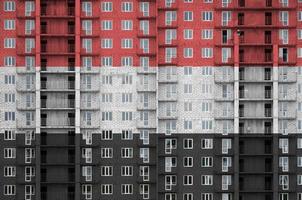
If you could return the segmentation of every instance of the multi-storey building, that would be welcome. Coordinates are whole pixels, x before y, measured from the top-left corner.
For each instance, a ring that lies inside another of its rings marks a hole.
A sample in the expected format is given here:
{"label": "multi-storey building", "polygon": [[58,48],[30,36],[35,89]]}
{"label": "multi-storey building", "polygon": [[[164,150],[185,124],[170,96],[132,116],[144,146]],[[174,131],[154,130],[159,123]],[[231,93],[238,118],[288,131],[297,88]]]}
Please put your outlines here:
{"label": "multi-storey building", "polygon": [[0,146],[0,178],[0,199],[15,200],[81,200],[96,199],[209,200],[302,200],[302,139],[299,135],[302,131],[302,0],[107,0],[2,0],[0,4],[0,66]]}

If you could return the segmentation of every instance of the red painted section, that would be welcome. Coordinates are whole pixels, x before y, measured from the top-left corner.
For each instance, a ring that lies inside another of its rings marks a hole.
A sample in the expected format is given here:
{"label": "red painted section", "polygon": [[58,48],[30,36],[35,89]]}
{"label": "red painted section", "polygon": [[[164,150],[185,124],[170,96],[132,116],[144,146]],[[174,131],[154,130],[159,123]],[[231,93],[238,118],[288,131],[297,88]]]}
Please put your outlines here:
{"label": "red painted section", "polygon": [[[133,2],[133,12],[121,12],[121,5],[124,0],[96,0],[84,1],[92,3],[92,16],[86,16],[82,9],[83,1],[75,0],[73,7],[69,8],[67,1],[55,0],[48,1],[44,0],[36,0],[35,11],[29,16],[25,16],[25,0],[16,0],[16,12],[4,12],[4,2],[0,4],[1,25],[0,30],[0,40],[2,44],[5,38],[16,38],[16,49],[4,49],[4,46],[0,44],[0,66],[4,66],[4,56],[16,56],[16,66],[23,66],[27,55],[36,56],[36,65],[40,66],[41,59],[47,59],[47,66],[68,66],[68,58],[74,58],[76,66],[81,66],[82,56],[92,56],[94,66],[100,66],[101,57],[113,57],[113,66],[120,66],[122,57],[133,57],[133,66],[140,66],[140,56],[149,57],[151,66],[163,66],[167,65],[186,66],[208,66],[237,65],[236,61],[238,60],[238,65],[280,65],[301,66],[302,62],[301,58],[297,58],[297,48],[302,47],[302,40],[297,40],[297,29],[301,29],[301,22],[297,20],[297,14],[301,9],[302,4],[295,1],[289,1],[289,6],[283,6],[278,0],[271,0],[272,4],[268,5],[270,0],[245,0],[244,5],[242,0],[234,0],[226,7],[222,7],[222,0],[213,0],[213,4],[200,0],[195,0],[191,3],[186,3],[181,0],[177,0],[167,7],[164,0],[127,0],[127,2]],[[25,38],[36,38],[36,46],[32,54],[25,54]],[[177,48],[177,58],[172,59],[171,63],[166,63],[165,58],[165,48]],[[177,39],[170,44],[165,43],[166,29],[173,29],[177,31]],[[87,36],[82,29],[82,20],[92,20],[92,35]],[[25,35],[25,20],[35,20],[35,28],[32,34]],[[4,30],[3,22],[7,19],[12,19],[16,21],[16,30]],[[92,39],[92,53],[86,53],[82,47],[83,38]],[[279,38],[279,32],[282,28],[288,30],[289,39],[287,44],[282,44]],[[133,49],[121,49],[121,38],[128,38],[133,40]],[[140,29],[140,23],[143,19],[149,21],[150,30],[148,35],[144,35]],[[101,41],[105,37],[113,40],[113,49],[101,49]],[[150,53],[144,53],[140,48],[140,39],[149,39]],[[177,11],[177,19],[169,25],[165,23],[167,12]],[[279,20],[281,10],[289,13],[289,25],[283,25]],[[122,20],[133,20],[133,30],[121,30]],[[202,48],[213,48],[213,58],[201,58]],[[141,2],[149,2],[149,16],[144,16],[139,8]],[[222,25],[222,12],[231,11],[231,21],[226,25]],[[113,6],[113,12],[102,12],[101,7],[102,2],[111,2]],[[230,48],[231,55],[227,62],[222,63],[222,48]],[[202,39],[202,29],[213,29],[213,39]],[[283,62],[278,53],[280,47],[287,48],[288,62]],[[202,13],[207,11],[213,12],[213,21],[202,21]],[[102,30],[101,25],[104,20],[112,20],[112,30]],[[184,58],[183,54],[184,48],[193,48],[193,58]],[[230,38],[224,44],[222,40],[222,30],[230,29]],[[193,29],[193,39],[184,39],[184,29]],[[184,15],[185,11],[191,11],[193,15],[193,21],[184,21]],[[238,29],[245,35],[239,38],[237,48],[235,42]],[[74,22],[74,32],[69,31],[68,22]],[[68,45],[68,40],[74,40],[74,47],[70,49]],[[270,31],[270,40],[266,41],[265,31]],[[271,22],[270,26],[265,24],[266,14],[271,16],[266,19]],[[42,31],[41,23],[47,23],[46,30]],[[41,13],[45,10],[42,6],[47,1],[46,14]],[[47,41],[46,48],[38,41]]]}

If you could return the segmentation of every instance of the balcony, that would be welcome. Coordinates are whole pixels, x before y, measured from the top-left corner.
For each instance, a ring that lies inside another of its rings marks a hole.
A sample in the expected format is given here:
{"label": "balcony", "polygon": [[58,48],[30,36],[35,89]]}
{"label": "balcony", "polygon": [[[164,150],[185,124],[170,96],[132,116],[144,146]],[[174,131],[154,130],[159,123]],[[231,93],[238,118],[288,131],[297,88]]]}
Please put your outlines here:
{"label": "balcony", "polygon": [[41,8],[40,12],[42,20],[43,19],[49,18],[56,19],[63,19],[74,18],[75,14],[75,9],[74,5],[72,5],[68,6],[66,10],[62,12],[63,11],[61,11],[54,9],[51,10],[47,8],[47,5],[43,4],[41,4]]}
{"label": "balcony", "polygon": [[177,101],[178,97],[177,93],[168,93],[164,94],[160,94],[158,98],[158,101],[166,101],[168,102],[173,101]]}
{"label": "balcony", "polygon": [[154,82],[153,84],[149,84],[139,85],[137,87],[137,91],[140,92],[156,92],[156,85]]}
{"label": "balcony", "polygon": [[53,101],[49,101],[46,99],[41,99],[41,109],[48,110],[63,110],[74,109],[75,107],[75,101],[74,99],[64,100],[58,100],[54,102]]}
{"label": "balcony", "polygon": [[156,74],[157,72],[157,67],[138,67],[137,70],[137,74]]}
{"label": "balcony", "polygon": [[159,113],[158,119],[165,120],[173,119],[177,119],[178,117],[177,111],[162,112],[164,111],[160,112]]}
{"label": "balcony", "polygon": [[168,3],[168,1],[160,1],[158,5],[158,10],[161,11],[167,11],[178,10],[178,4],[176,0],[174,3]]}
{"label": "balcony", "polygon": [[41,81],[41,90],[52,91],[60,91],[65,92],[67,90],[74,90],[75,88],[75,81],[62,82],[46,81]]}
{"label": "balcony", "polygon": [[74,116],[73,118],[62,119],[60,120],[56,119],[58,120],[50,120],[49,118],[45,118],[41,117],[41,127],[52,128],[62,128],[66,127],[66,128],[75,126],[75,120]]}
{"label": "balcony", "polygon": [[155,112],[156,108],[156,105],[155,98],[153,101],[151,100],[147,102],[138,102],[137,105],[137,110],[151,110],[149,111],[154,110]]}
{"label": "balcony", "polygon": [[178,75],[176,74],[163,74],[159,73],[159,78],[158,82],[161,83],[177,83],[178,81]]}

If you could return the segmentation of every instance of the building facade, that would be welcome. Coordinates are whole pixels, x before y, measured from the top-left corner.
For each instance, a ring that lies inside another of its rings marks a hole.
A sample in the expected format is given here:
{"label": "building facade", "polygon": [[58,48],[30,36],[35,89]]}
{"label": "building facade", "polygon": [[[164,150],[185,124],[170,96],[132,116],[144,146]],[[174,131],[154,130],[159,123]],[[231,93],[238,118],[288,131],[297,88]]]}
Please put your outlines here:
{"label": "building facade", "polygon": [[0,163],[2,175],[0,181],[0,199],[15,200],[81,200],[98,199],[205,200],[302,200],[302,135],[302,67],[302,0],[296,0],[68,0],[3,0],[0,4],[0,66]]}

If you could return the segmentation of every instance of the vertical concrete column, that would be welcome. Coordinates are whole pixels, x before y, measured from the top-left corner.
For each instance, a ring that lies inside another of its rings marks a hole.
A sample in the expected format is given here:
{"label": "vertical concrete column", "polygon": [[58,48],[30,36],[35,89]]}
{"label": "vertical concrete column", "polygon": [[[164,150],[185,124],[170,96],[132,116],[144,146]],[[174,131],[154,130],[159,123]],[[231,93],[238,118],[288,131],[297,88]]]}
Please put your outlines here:
{"label": "vertical concrete column", "polygon": [[279,95],[278,81],[279,77],[278,56],[278,45],[274,45],[273,48],[273,86],[273,133],[275,134],[279,133],[278,113],[279,107],[278,103]]}
{"label": "vertical concrete column", "polygon": [[234,57],[234,137],[233,141],[234,157],[233,156],[234,162],[234,200],[239,200],[239,36],[237,31],[236,30],[233,34],[234,40],[233,59]]}
{"label": "vertical concrete column", "polygon": [[40,81],[40,69],[41,65],[40,60],[41,60],[40,51],[40,0],[35,0],[35,57],[35,88],[35,95],[36,101],[35,99],[36,106],[35,110],[36,128],[35,132],[36,136],[36,178],[36,183],[35,187],[36,191],[35,195],[36,199],[41,199],[41,194],[40,173],[40,131],[41,133],[40,126],[41,121],[40,102],[40,88],[41,90]]}
{"label": "vertical concrete column", "polygon": [[234,32],[233,36],[234,38],[234,47],[233,51],[234,65],[234,134],[238,134],[239,132],[239,37],[237,32]]}
{"label": "vertical concrete column", "polygon": [[75,200],[80,200],[81,195],[80,180],[81,175],[80,162],[81,157],[80,150],[80,133],[81,135],[80,128],[81,123],[80,120],[80,71],[81,59],[80,61],[81,41],[80,37],[81,31],[81,21],[80,17],[81,13],[81,1],[75,1],[75,137],[75,190]]}
{"label": "vertical concrete column", "polygon": [[[272,76],[273,82],[273,156],[273,180],[278,180],[279,162],[278,152],[279,152],[279,143],[278,139],[279,127],[279,122],[278,118],[279,106],[278,102],[279,96],[278,80],[279,78],[279,70],[278,62],[279,56],[278,49],[278,45],[274,45],[273,48],[273,72]],[[279,186],[278,181],[274,181],[273,188],[273,199],[278,199],[278,192]]]}

